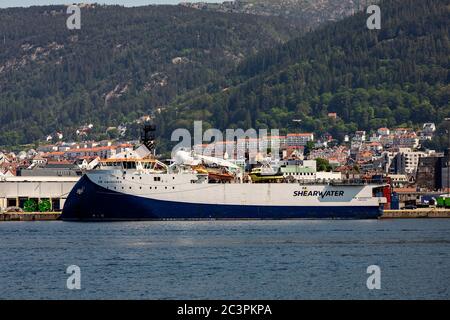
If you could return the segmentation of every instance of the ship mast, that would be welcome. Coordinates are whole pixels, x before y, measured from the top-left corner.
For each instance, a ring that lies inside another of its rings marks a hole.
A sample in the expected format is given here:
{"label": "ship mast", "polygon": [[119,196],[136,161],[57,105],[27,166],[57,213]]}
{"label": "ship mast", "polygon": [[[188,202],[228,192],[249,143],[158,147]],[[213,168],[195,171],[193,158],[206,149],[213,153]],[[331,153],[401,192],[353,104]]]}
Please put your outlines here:
{"label": "ship mast", "polygon": [[144,124],[141,135],[141,141],[144,146],[153,154],[155,150],[155,136],[154,132],[156,131],[156,127],[152,123],[148,122]]}

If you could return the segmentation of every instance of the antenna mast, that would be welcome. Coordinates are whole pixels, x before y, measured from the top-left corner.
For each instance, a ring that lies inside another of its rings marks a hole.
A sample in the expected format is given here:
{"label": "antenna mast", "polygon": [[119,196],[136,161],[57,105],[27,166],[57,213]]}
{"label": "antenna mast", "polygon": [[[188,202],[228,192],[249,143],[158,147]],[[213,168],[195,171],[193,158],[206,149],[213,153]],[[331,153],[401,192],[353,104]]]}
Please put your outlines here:
{"label": "antenna mast", "polygon": [[156,131],[156,126],[149,122],[146,122],[142,130],[141,137],[141,141],[147,148],[151,153],[154,153],[155,147],[155,136],[154,132]]}

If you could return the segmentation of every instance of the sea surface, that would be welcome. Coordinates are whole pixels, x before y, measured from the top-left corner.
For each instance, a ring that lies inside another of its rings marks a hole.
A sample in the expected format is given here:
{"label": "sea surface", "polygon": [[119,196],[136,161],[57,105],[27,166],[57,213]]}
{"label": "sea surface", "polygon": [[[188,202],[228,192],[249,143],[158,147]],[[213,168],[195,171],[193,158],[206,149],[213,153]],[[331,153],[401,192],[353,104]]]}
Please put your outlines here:
{"label": "sea surface", "polygon": [[[450,299],[450,220],[421,220],[321,221],[212,221],[166,222],[88,223],[60,222],[0,222],[0,299],[317,299]],[[381,270],[381,289],[368,290],[366,283],[368,276],[367,267],[376,264]],[[81,290],[68,290],[66,284],[69,276],[66,272],[69,265],[80,266]]]}

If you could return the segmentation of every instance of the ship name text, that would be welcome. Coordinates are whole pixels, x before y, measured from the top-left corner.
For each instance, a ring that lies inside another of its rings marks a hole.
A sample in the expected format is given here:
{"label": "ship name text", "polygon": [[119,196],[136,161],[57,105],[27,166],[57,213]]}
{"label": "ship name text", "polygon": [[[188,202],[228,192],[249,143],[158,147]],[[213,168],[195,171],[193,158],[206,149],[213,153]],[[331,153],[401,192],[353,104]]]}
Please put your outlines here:
{"label": "ship name text", "polygon": [[294,191],[293,196],[296,197],[301,197],[299,196],[308,197],[318,197],[322,198],[327,197],[343,197],[344,195],[344,191],[335,191],[331,190],[323,191],[309,191],[303,190],[301,191]]}

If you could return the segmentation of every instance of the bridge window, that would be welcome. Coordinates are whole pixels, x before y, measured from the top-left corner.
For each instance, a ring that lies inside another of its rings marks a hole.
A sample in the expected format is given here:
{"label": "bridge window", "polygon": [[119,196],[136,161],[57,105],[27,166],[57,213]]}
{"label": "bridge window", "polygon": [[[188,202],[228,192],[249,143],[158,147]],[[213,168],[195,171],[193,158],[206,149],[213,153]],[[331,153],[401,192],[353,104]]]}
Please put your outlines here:
{"label": "bridge window", "polygon": [[143,165],[145,169],[151,169],[152,167],[150,162],[145,162]]}
{"label": "bridge window", "polygon": [[124,161],[123,163],[122,161],[123,168],[126,169],[135,169],[136,167],[136,162],[134,162]]}

